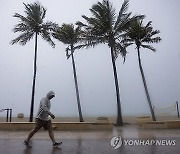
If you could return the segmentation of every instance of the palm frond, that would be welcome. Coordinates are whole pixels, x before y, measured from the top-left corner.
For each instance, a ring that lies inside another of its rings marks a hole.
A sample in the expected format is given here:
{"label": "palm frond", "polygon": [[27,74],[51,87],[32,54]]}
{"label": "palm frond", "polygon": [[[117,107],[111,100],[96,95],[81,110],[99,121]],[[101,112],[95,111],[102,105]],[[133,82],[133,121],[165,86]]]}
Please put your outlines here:
{"label": "palm frond", "polygon": [[121,43],[125,44],[126,43],[130,43],[134,42],[134,39],[129,38],[125,38],[121,40]]}
{"label": "palm frond", "polygon": [[16,43],[18,43],[22,45],[24,45],[30,40],[33,38],[34,34],[33,32],[27,32],[23,33],[19,36],[11,41],[11,43],[12,45]]}
{"label": "palm frond", "polygon": [[22,23],[20,23],[16,25],[15,26],[13,29],[13,31],[14,33],[19,32],[31,31],[31,27],[29,27],[29,25]]}
{"label": "palm frond", "polygon": [[45,30],[50,32],[54,32],[55,30],[56,28],[57,30],[58,24],[57,24],[53,22],[50,21],[46,22],[42,24],[41,23],[40,30],[41,33],[41,30]]}
{"label": "palm frond", "polygon": [[76,21],[78,22],[74,23],[80,27],[87,27],[89,26],[80,21]]}
{"label": "palm frond", "polygon": [[53,48],[55,47],[55,43],[53,42],[51,38],[51,34],[47,31],[46,30],[42,30],[40,34],[44,40],[48,42]]}
{"label": "palm frond", "polygon": [[154,52],[157,50],[153,47],[149,45],[140,45],[144,48],[146,48],[152,50]]}
{"label": "palm frond", "polygon": [[64,24],[66,23],[62,24],[62,26],[56,28],[56,30],[52,33],[54,34],[52,34],[54,38],[64,43],[64,44],[68,44],[68,47],[66,49],[66,55],[67,59],[73,54],[76,49],[80,49],[89,46],[86,44],[89,40],[85,39],[88,37],[85,37],[86,33],[81,29],[83,27],[78,25],[76,28],[73,24]]}
{"label": "palm frond", "polygon": [[[69,45],[66,49],[66,56],[68,60],[70,58],[72,54],[71,48],[70,50],[70,47]],[[70,51],[70,54],[69,52]]]}
{"label": "palm frond", "polygon": [[84,25],[86,24],[82,24],[82,22],[79,22],[79,26],[80,24],[83,25],[87,30],[91,30],[91,33],[93,33],[100,36],[101,35],[105,33],[108,33],[112,28],[113,23],[114,25],[116,15],[115,12],[115,10],[112,5],[108,0],[104,0],[101,4],[99,1],[96,5],[95,3],[90,10],[92,14],[93,17],[90,17],[90,18],[84,15],[82,16],[86,21],[88,23],[85,27]]}
{"label": "palm frond", "polygon": [[153,28],[147,30],[148,32],[146,37],[151,37],[160,33],[160,31],[158,30],[153,30]]}
{"label": "palm frond", "polygon": [[36,22],[40,24],[42,23],[44,18],[45,18],[46,13],[46,9],[41,5],[40,6],[39,2],[36,2],[32,4],[27,4],[23,3],[25,6],[25,12],[27,15],[27,16],[30,20],[34,20]]}
{"label": "palm frond", "polygon": [[123,57],[125,63],[127,51],[125,46],[124,45],[124,44],[119,43],[121,42],[116,42],[114,48],[114,55],[115,61],[117,59],[119,54]]}
{"label": "palm frond", "polygon": [[107,0],[105,4],[106,4],[106,13],[108,13],[104,15],[107,16],[108,16],[108,23],[111,29],[112,26],[113,28],[114,22],[115,24],[116,16],[115,9],[114,9],[112,4],[108,2],[110,1]]}
{"label": "palm frond", "polygon": [[149,21],[145,27],[145,29],[146,29],[151,26],[152,22],[153,21]]}
{"label": "palm frond", "polygon": [[27,18],[17,13],[16,13],[12,16],[18,18],[22,21],[20,22],[26,23],[30,22],[29,21]]}
{"label": "palm frond", "polygon": [[143,19],[139,20],[135,20],[131,23],[129,28],[124,35],[124,39],[121,41],[125,44],[126,43],[132,43],[136,44],[137,47],[141,47],[149,49],[153,51],[155,51],[155,47],[154,49],[152,46],[144,44],[145,43],[149,43],[147,44],[153,43],[157,43],[161,41],[161,38],[159,37],[152,37],[155,35],[160,33],[160,31],[158,30],[153,30],[152,23],[152,21],[150,21],[145,25],[147,26],[143,26]]}
{"label": "palm frond", "polygon": [[32,11],[31,6],[32,5],[28,4],[23,3],[25,7],[25,11],[23,11],[27,14],[25,15],[32,16],[33,16],[33,12]]}
{"label": "palm frond", "polygon": [[74,28],[73,24],[62,24],[62,26],[57,28],[57,29],[53,34],[54,38],[55,38],[64,43],[65,44],[71,44],[75,43],[73,42],[75,35]]}
{"label": "palm frond", "polygon": [[143,18],[146,16],[142,15],[135,15],[132,17],[130,17],[131,13],[128,14],[124,17],[116,28],[116,33],[120,33],[125,31],[128,30],[133,22]]}
{"label": "palm frond", "polygon": [[77,50],[84,48],[87,48],[87,45],[85,44],[79,44],[81,45],[73,46],[73,47],[72,51],[69,45],[66,49],[66,55],[67,59],[69,59],[76,49]]}
{"label": "palm frond", "polygon": [[152,34],[151,32],[152,36],[160,33],[160,30],[154,30],[153,32],[152,30]]}
{"label": "palm frond", "polygon": [[128,9],[129,5],[129,0],[124,0],[124,1],[119,12],[119,14],[120,16],[126,13]]}
{"label": "palm frond", "polygon": [[21,45],[25,45],[27,42],[28,41],[32,39],[34,34],[36,33],[41,35],[43,39],[50,43],[53,48],[55,45],[53,41],[51,39],[51,33],[57,26],[58,25],[52,22],[48,22],[44,23],[43,20],[45,17],[46,13],[46,9],[37,2],[36,2],[32,4],[27,4],[23,3],[25,8],[25,16],[18,14],[20,13],[16,13],[12,16],[19,19],[19,23],[18,24],[14,26],[13,30],[16,34],[16,32],[21,32],[22,34],[13,40],[12,39],[11,44],[14,44],[19,42]]}
{"label": "palm frond", "polygon": [[161,40],[161,38],[159,37],[152,38],[148,37],[143,39],[142,38],[142,42],[149,43],[159,43]]}
{"label": "palm frond", "polygon": [[[126,17],[126,13],[129,6],[129,0],[124,0],[124,1],[119,12],[115,25],[114,28],[115,30],[121,21],[123,17],[124,18],[125,15]],[[131,13],[130,12],[130,14],[131,14]]]}
{"label": "palm frond", "polygon": [[126,48],[134,44],[135,43],[123,43],[123,46]]}
{"label": "palm frond", "polygon": [[94,18],[101,20],[101,19],[104,15],[105,14],[104,9],[104,5],[103,7],[102,3],[98,2],[98,3],[93,5],[91,9],[89,9],[91,12]]}

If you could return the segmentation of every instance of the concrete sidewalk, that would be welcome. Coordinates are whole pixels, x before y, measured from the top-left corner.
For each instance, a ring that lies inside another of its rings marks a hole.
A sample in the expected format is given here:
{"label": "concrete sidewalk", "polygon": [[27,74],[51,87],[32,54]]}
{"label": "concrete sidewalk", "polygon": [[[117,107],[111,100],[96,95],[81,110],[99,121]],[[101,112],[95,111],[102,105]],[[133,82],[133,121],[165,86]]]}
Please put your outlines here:
{"label": "concrete sidewalk", "polygon": [[[142,129],[135,125],[128,125],[130,126],[116,127],[111,131],[103,131],[105,130],[99,131],[54,131],[56,139],[61,141],[64,143],[58,148],[53,148],[52,145],[50,138],[49,140],[48,132],[44,131],[39,131],[33,138],[31,143],[32,147],[28,149],[23,143],[24,139],[27,137],[28,131],[0,131],[0,154],[60,154],[117,154],[121,153],[126,154],[132,154],[136,153],[141,154],[175,154],[179,153],[180,149],[180,129]],[[162,141],[174,141],[172,145],[164,145],[164,142],[160,145],[133,145],[135,140],[143,140],[148,141],[146,140]],[[114,136],[116,137],[121,136],[123,141],[127,140],[125,144],[125,142],[123,142],[122,146],[116,149],[111,146],[111,140]],[[132,141],[127,144],[128,141]]]}

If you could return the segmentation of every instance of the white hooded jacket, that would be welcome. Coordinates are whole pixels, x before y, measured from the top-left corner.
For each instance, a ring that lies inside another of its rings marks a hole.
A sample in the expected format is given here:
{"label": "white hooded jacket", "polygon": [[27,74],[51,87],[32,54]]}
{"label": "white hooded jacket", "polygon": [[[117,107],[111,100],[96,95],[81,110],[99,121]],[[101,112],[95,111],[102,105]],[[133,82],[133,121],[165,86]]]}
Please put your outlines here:
{"label": "white hooded jacket", "polygon": [[49,114],[50,116],[52,113],[50,111],[51,106],[50,101],[50,96],[55,96],[55,93],[53,91],[49,91],[46,97],[45,97],[41,99],[39,108],[36,118],[46,121],[50,120]]}

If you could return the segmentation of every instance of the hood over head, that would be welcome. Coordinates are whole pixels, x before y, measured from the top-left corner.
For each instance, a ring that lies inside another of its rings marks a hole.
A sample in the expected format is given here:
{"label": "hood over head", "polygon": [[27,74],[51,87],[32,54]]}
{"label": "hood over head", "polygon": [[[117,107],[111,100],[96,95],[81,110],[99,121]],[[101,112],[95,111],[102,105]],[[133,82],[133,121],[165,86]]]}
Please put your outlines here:
{"label": "hood over head", "polygon": [[53,96],[55,97],[55,95],[54,91],[49,91],[47,94],[47,98],[51,98],[49,97]]}

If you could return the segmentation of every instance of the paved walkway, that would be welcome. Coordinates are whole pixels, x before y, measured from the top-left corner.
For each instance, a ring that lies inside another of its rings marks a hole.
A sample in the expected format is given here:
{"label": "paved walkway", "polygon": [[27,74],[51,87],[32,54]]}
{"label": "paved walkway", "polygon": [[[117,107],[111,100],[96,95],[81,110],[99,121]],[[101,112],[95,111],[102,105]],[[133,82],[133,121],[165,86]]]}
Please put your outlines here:
{"label": "paved walkway", "polygon": [[[113,131],[54,131],[57,140],[61,140],[63,143],[60,148],[53,148],[47,132],[45,131],[39,131],[33,138],[31,143],[33,147],[29,148],[22,144],[24,139],[27,137],[28,131],[0,131],[0,154],[120,154],[118,153],[125,154],[133,154],[137,153],[138,154],[178,154],[180,150],[180,129],[153,129],[155,130],[137,128],[139,127],[132,125],[128,125],[130,126],[118,127],[114,128]],[[111,141],[112,137],[117,137],[122,136],[122,140],[114,141],[118,138],[113,138],[112,143]],[[118,141],[122,141],[122,147],[120,145]]]}

